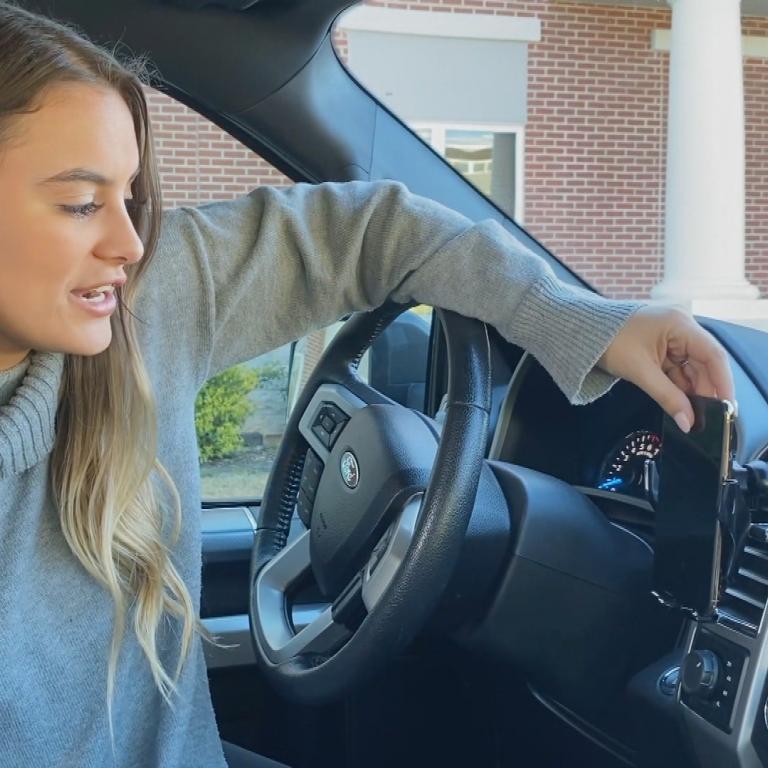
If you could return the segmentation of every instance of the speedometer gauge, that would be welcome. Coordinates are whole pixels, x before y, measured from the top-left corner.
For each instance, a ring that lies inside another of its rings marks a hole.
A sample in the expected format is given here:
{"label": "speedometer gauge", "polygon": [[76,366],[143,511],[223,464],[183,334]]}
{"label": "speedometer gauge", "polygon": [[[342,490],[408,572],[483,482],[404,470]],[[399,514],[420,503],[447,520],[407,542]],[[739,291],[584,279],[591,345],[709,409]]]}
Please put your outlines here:
{"label": "speedometer gauge", "polygon": [[654,432],[647,430],[641,430],[633,432],[621,440],[608,455],[602,466],[597,485],[599,489],[640,496],[644,495],[644,477],[648,471],[646,463],[655,460],[661,450],[661,438]]}

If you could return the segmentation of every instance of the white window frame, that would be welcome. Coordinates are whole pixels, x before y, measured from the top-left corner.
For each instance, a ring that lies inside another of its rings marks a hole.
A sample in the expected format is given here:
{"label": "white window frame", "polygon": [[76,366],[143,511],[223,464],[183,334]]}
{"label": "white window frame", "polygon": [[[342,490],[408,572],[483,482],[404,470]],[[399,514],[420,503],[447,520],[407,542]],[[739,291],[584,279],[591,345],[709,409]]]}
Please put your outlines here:
{"label": "white window frame", "polygon": [[524,221],[524,185],[525,172],[524,163],[525,127],[520,124],[472,123],[460,121],[441,122],[420,121],[408,121],[409,126],[413,131],[424,130],[430,130],[431,136],[429,143],[441,156],[445,157],[446,141],[446,130],[465,130],[498,133],[512,133],[516,135],[515,148],[515,209],[513,213],[514,220],[521,225]]}

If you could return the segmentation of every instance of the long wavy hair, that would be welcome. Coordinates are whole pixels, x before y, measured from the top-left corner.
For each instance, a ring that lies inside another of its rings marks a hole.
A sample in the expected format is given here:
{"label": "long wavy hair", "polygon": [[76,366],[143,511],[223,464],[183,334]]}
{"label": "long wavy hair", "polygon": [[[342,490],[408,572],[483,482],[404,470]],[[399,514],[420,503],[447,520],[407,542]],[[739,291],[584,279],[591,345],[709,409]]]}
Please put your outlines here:
{"label": "long wavy hair", "polygon": [[[144,87],[151,74],[144,58],[123,59],[93,44],[75,28],[47,19],[0,0],[0,148],[14,136],[15,118],[35,112],[49,89],[64,83],[81,83],[111,88],[122,96],[132,115],[139,148],[140,171],[131,188],[136,205],[128,211],[144,246],[145,257],[127,271],[127,283],[117,290],[118,308],[111,318],[112,342],[104,352],[93,356],[66,355],[57,415],[56,437],[51,459],[51,489],[59,510],[63,534],[71,550],[89,573],[108,590],[114,601],[114,626],[107,675],[107,698],[110,728],[117,662],[127,623],[131,621],[160,693],[169,705],[196,631],[211,639],[196,615],[191,597],[170,557],[170,546],[178,539],[181,523],[180,499],[173,481],[157,458],[156,411],[151,387],[136,337],[131,306],[143,274],[151,262],[160,231],[161,195]],[[164,616],[175,617],[182,625],[178,662],[172,676],[158,656],[157,635]],[[165,521],[170,521],[170,536],[163,535]]]}

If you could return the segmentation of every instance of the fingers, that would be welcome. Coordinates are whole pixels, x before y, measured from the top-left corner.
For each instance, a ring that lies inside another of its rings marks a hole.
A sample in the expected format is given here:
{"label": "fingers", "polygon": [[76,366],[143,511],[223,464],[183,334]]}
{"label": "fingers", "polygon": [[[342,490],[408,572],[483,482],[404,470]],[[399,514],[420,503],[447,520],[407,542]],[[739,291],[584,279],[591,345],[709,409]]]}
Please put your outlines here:
{"label": "fingers", "polygon": [[688,358],[694,366],[691,373],[695,376],[695,393],[735,401],[735,389],[732,374],[727,355],[721,345],[704,329],[697,324],[688,341]]}
{"label": "fingers", "polygon": [[695,394],[695,383],[690,377],[691,375],[688,370],[692,366],[690,365],[682,367],[676,365],[671,367],[669,371],[667,371],[667,375],[673,383],[687,395]]}
{"label": "fingers", "polygon": [[717,390],[708,370],[705,366],[692,362],[684,368],[684,374],[691,388],[689,393],[707,397],[717,397]]}
{"label": "fingers", "polygon": [[642,380],[635,382],[643,389],[675,420],[682,431],[688,432],[693,424],[694,420],[693,408],[686,394],[692,386],[691,382],[686,379],[682,369],[678,366],[670,370],[669,375],[665,374],[658,366],[647,366],[642,375]]}
{"label": "fingers", "polygon": [[633,382],[648,393],[684,430],[688,432],[694,421],[693,409],[688,396],[696,394],[735,401],[735,389],[728,356],[721,344],[688,314],[676,308],[642,307],[630,318],[600,359],[599,366],[612,374]]}

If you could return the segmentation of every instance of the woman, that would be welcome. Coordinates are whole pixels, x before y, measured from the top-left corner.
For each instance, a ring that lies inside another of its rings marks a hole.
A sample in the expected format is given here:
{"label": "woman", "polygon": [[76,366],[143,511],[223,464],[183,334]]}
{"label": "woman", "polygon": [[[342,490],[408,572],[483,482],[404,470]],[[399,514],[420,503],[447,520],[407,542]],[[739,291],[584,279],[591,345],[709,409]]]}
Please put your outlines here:
{"label": "woman", "polygon": [[225,764],[211,706],[196,614],[200,587],[199,481],[193,417],[196,392],[211,375],[329,323],[349,311],[374,307],[388,298],[440,305],[487,321],[538,357],[573,403],[589,402],[607,390],[619,375],[640,385],[687,429],[694,418],[686,392],[734,397],[731,377],[722,348],[682,312],[605,300],[559,282],[542,260],[523,252],[494,221],[477,224],[394,183],[301,185],[285,191],[263,188],[240,200],[162,214],[145,98],[138,75],[73,31],[0,1],[0,563],[0,765],[10,766],[221,766]]}

